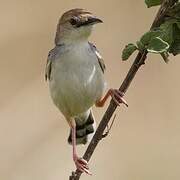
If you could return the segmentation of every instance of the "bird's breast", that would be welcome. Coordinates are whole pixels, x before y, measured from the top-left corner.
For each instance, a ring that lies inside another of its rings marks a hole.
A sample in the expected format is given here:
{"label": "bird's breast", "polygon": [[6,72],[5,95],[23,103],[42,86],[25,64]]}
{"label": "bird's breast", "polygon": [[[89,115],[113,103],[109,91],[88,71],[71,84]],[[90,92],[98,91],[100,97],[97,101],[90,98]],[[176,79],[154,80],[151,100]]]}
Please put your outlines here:
{"label": "bird's breast", "polygon": [[62,113],[68,116],[74,116],[84,112],[92,106],[102,95],[105,87],[105,83],[104,79],[103,74],[96,58],[93,54],[87,54],[90,52],[84,52],[82,51],[78,52],[72,51],[58,59],[54,61],[52,69],[52,79],[50,82],[50,89],[52,98],[57,107],[62,111]]}

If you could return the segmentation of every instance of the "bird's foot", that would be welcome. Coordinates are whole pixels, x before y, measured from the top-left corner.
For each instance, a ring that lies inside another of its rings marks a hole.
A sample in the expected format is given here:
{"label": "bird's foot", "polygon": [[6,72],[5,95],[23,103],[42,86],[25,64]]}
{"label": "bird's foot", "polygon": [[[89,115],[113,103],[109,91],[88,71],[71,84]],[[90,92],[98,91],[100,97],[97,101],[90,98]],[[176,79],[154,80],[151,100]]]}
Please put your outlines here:
{"label": "bird's foot", "polygon": [[80,158],[76,156],[75,155],[74,160],[75,164],[77,169],[81,172],[83,173],[84,172],[89,175],[92,175],[90,171],[89,170],[88,164],[87,161],[82,158]]}
{"label": "bird's foot", "polygon": [[124,94],[124,93],[117,89],[110,89],[109,92],[110,90],[110,94],[112,98],[118,107],[121,103],[124,104],[128,107],[128,105],[125,99],[123,98]]}

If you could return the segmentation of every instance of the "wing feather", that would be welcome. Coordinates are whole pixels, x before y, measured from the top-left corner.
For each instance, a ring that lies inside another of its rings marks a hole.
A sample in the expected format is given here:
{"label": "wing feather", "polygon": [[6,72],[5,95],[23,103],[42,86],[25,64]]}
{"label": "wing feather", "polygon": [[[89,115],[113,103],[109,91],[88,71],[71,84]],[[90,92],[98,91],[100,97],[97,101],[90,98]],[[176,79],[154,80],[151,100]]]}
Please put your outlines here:
{"label": "wing feather", "polygon": [[97,57],[98,61],[103,73],[104,73],[104,72],[106,68],[104,61],[102,57],[97,49],[95,45],[89,42],[89,44],[91,48],[95,53]]}
{"label": "wing feather", "polygon": [[53,50],[51,50],[48,55],[46,66],[45,71],[45,78],[46,82],[48,80],[50,80],[51,72],[52,66],[51,68],[52,62],[51,57],[52,51]]}
{"label": "wing feather", "polygon": [[57,46],[51,50],[49,52],[46,65],[45,72],[45,79],[46,81],[51,79],[52,64],[54,60],[60,57],[61,56],[64,45],[62,44],[61,44]]}

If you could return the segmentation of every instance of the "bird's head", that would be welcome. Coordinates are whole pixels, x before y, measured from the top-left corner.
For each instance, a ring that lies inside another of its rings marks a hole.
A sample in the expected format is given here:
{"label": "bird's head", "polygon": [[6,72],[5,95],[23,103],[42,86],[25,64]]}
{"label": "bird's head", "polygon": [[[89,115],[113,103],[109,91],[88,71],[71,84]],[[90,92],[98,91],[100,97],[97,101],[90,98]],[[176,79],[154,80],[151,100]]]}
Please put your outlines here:
{"label": "bird's head", "polygon": [[69,43],[83,40],[87,40],[87,39],[91,33],[93,25],[98,23],[102,23],[102,20],[96,17],[89,12],[86,11],[82,9],[73,9],[64,13],[61,17],[57,26],[57,30],[55,40],[55,44],[57,45],[63,43]]}

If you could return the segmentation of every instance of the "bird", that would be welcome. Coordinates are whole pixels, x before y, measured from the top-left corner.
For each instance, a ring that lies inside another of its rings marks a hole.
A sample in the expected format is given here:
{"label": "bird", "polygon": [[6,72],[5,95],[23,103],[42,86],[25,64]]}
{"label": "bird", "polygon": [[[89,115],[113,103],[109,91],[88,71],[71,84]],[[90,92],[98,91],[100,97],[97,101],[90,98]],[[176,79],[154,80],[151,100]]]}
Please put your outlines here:
{"label": "bird", "polygon": [[115,103],[120,106],[121,102],[127,106],[127,102],[123,98],[124,94],[117,89],[109,89],[104,97],[103,95],[105,92],[107,84],[104,77],[104,73],[106,68],[103,60],[95,45],[88,40],[89,36],[90,36],[95,25],[103,22],[101,19],[95,16],[90,12],[84,9],[77,8],[66,11],[60,18],[57,25],[55,40],[55,47],[49,51],[45,71],[45,78],[49,83],[50,95],[54,103],[64,116],[70,128],[70,133],[67,141],[72,145],[73,160],[77,168],[80,172],[84,172],[90,175],[91,173],[87,161],[77,155],[76,145],[81,144],[86,144],[92,137],[95,131],[95,122],[92,110],[92,106],[103,107],[109,96],[111,96]]}

